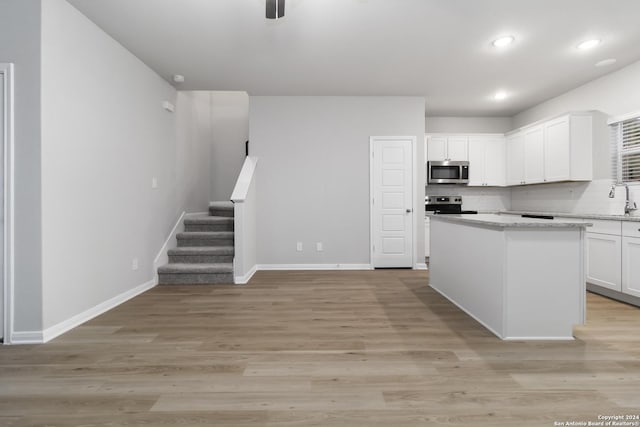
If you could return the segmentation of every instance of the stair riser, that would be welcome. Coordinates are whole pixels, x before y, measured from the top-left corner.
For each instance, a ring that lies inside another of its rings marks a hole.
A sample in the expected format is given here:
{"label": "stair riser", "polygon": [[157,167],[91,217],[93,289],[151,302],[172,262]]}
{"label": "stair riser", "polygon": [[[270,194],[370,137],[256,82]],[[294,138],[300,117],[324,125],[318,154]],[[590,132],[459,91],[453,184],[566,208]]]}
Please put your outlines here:
{"label": "stair riser", "polygon": [[205,285],[210,284],[233,284],[233,274],[229,273],[217,273],[213,274],[159,274],[159,285],[176,285],[199,284]]}
{"label": "stair riser", "polygon": [[232,209],[227,209],[209,208],[209,214],[210,216],[229,217],[233,217],[234,215],[234,210]]}
{"label": "stair riser", "polygon": [[182,239],[178,238],[177,242],[179,247],[194,247],[217,246],[234,246],[234,238],[214,238],[194,239],[196,238]]}
{"label": "stair riser", "polygon": [[169,255],[169,263],[193,263],[197,264],[204,263],[233,263],[233,255]]}
{"label": "stair riser", "polygon": [[206,232],[227,231],[234,231],[234,227],[232,223],[230,224],[185,224],[185,232]]}

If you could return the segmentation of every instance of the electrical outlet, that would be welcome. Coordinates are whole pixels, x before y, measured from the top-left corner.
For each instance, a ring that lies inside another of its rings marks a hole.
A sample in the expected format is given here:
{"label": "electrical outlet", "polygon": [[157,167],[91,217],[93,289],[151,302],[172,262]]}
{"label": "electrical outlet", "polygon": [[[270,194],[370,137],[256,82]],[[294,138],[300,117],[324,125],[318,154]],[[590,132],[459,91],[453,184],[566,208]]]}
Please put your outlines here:
{"label": "electrical outlet", "polygon": [[133,258],[132,263],[132,270],[134,270],[134,271],[139,269],[139,263],[138,258]]}
{"label": "electrical outlet", "polygon": [[151,185],[152,189],[156,189],[158,186],[158,182],[156,177],[153,177],[151,183]]}
{"label": "electrical outlet", "polygon": [[318,252],[322,252],[323,250],[323,243],[321,242],[317,242],[316,245],[316,249]]}
{"label": "electrical outlet", "polygon": [[304,251],[303,250],[303,243],[301,242],[297,242],[296,248],[298,252]]}

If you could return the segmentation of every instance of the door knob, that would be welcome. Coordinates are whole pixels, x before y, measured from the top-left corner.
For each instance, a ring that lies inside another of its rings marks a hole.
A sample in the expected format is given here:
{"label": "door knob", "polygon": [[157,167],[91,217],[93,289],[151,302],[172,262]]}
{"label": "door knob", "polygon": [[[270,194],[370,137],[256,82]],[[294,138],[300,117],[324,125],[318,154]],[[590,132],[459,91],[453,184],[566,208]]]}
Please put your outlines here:
{"label": "door knob", "polygon": [[411,213],[412,211],[412,209],[406,209],[406,213]]}

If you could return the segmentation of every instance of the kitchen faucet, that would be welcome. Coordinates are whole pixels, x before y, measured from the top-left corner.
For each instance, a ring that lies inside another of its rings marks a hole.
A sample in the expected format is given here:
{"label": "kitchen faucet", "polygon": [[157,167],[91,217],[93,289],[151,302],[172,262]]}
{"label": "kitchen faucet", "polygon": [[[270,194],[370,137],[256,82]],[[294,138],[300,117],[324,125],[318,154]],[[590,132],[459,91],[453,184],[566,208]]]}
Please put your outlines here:
{"label": "kitchen faucet", "polygon": [[631,212],[637,210],[637,207],[636,202],[630,200],[630,192],[628,184],[625,184],[626,197],[625,206],[625,215],[629,216]]}

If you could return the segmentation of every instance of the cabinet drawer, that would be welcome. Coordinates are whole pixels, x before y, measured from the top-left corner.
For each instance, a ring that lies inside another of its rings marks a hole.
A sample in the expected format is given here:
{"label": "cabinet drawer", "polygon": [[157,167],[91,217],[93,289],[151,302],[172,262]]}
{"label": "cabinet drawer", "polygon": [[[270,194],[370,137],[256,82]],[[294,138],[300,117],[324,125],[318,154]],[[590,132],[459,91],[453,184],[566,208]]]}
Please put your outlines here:
{"label": "cabinet drawer", "polygon": [[623,222],[622,223],[622,232],[623,236],[632,237],[639,237],[640,239],[640,222],[629,221],[625,221]]}
{"label": "cabinet drawer", "polygon": [[622,221],[610,220],[585,219],[585,222],[594,224],[592,227],[587,227],[587,232],[592,233],[607,234],[620,236],[622,233]]}

